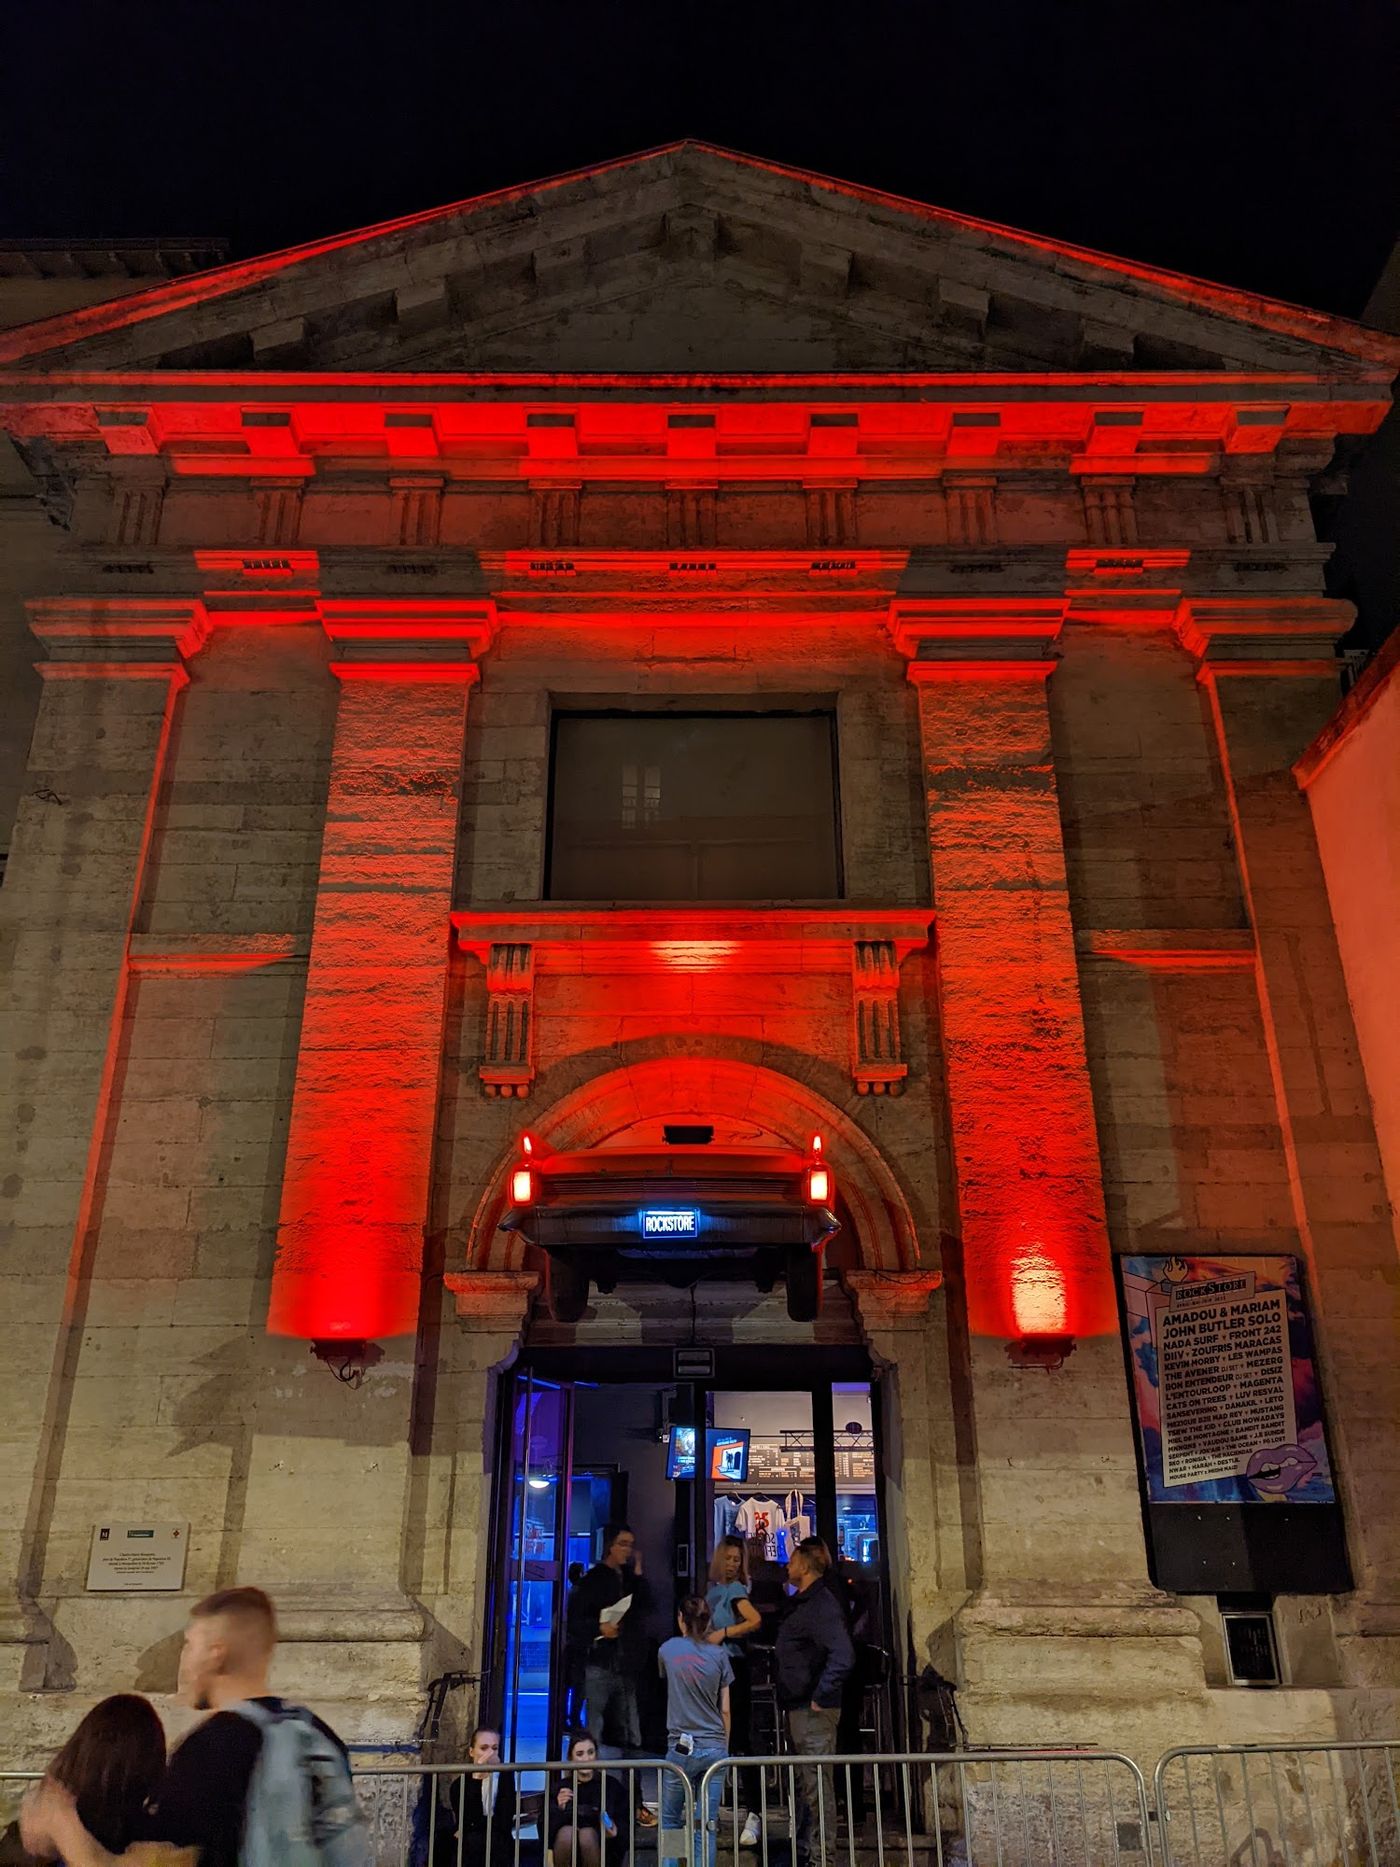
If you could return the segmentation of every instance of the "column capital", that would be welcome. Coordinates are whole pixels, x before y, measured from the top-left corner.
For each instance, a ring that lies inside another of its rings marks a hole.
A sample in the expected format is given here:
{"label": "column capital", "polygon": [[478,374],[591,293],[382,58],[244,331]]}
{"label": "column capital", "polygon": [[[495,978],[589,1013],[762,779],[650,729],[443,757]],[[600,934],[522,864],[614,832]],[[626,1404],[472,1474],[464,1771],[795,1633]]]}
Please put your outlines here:
{"label": "column capital", "polygon": [[1355,621],[1353,604],[1320,596],[1285,596],[1183,597],[1176,609],[1172,625],[1181,644],[1195,658],[1202,679],[1224,674],[1331,676],[1339,672],[1334,647]]}
{"label": "column capital", "polygon": [[199,597],[107,598],[75,597],[31,599],[26,605],[31,632],[44,646],[48,658],[37,665],[43,678],[187,678],[183,664],[205,644],[211,623]]}
{"label": "column capital", "polygon": [[466,1329],[477,1333],[519,1335],[540,1282],[538,1275],[530,1271],[501,1271],[471,1270],[444,1274],[444,1285],[453,1294],[458,1319]]}
{"label": "column capital", "polygon": [[856,1305],[862,1327],[867,1336],[891,1330],[920,1330],[924,1327],[932,1298],[943,1285],[943,1272],[932,1268],[907,1271],[851,1270],[842,1273],[842,1283]]}
{"label": "column capital", "polygon": [[890,606],[890,626],[896,649],[909,659],[909,679],[919,682],[943,678],[1044,678],[1055,666],[1055,647],[1064,623],[1067,601],[1064,596],[997,596],[968,598],[896,598]]}
{"label": "column capital", "polygon": [[330,668],[340,678],[475,682],[479,674],[475,658],[489,648],[496,625],[495,603],[487,599],[394,599],[368,598],[322,598],[317,606],[321,624],[336,654]]}

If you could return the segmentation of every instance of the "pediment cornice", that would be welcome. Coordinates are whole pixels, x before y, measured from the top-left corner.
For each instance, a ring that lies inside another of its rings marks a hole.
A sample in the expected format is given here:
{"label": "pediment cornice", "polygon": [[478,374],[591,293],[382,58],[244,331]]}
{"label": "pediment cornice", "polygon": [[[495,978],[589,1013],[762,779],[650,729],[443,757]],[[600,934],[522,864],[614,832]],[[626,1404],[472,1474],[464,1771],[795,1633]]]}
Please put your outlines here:
{"label": "pediment cornice", "polygon": [[0,336],[0,364],[130,371],[208,367],[243,371],[569,367],[657,367],[669,342],[679,367],[780,369],[783,357],[821,367],[1098,370],[1233,369],[1336,373],[1394,372],[1400,359],[1397,341],[1327,316],[711,147],[689,142],[237,264]]}

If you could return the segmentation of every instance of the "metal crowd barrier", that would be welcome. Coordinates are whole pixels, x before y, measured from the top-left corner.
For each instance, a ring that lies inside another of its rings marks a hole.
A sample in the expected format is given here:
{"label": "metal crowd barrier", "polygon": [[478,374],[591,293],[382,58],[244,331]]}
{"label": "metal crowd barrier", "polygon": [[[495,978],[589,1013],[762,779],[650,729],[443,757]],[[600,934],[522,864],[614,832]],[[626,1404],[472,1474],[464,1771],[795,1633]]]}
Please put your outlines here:
{"label": "metal crowd barrier", "polygon": [[[804,1857],[815,1867],[1151,1867],[1151,1839],[1146,1784],[1136,1764],[1118,1752],[1025,1750],[930,1754],[894,1753],[722,1760],[707,1769],[694,1798],[697,1811],[711,1811],[727,1789],[730,1804],[717,1821],[718,1856],[758,1867],[790,1867]],[[741,1850],[740,1785],[747,1771],[758,1771],[760,1835],[758,1848]],[[712,1867],[716,1855],[696,1853],[695,1867]]]}
{"label": "metal crowd barrier", "polygon": [[[353,1770],[355,1785],[368,1823],[374,1867],[551,1867],[556,1857],[562,1867],[626,1867],[640,1858],[659,1860],[660,1824],[648,1822],[643,1811],[657,1816],[668,1785],[679,1816],[676,1858],[691,1867],[690,1842],[695,1806],[691,1783],[680,1769],[663,1761],[602,1759],[595,1763],[558,1762],[499,1764],[477,1769],[469,1763],[372,1766]],[[576,1779],[590,1773],[610,1780],[616,1832],[612,1834],[569,1823],[569,1839],[549,1848],[549,1814],[562,1794],[576,1795]],[[494,1807],[481,1833],[470,1839],[460,1817],[466,1796],[481,1793],[478,1780],[482,1775],[513,1782],[517,1814],[509,1823],[499,1823]]]}
{"label": "metal crowd barrier", "polygon": [[1164,1867],[1396,1867],[1400,1860],[1400,1743],[1329,1742],[1286,1746],[1179,1747],[1164,1754],[1153,1773]]}

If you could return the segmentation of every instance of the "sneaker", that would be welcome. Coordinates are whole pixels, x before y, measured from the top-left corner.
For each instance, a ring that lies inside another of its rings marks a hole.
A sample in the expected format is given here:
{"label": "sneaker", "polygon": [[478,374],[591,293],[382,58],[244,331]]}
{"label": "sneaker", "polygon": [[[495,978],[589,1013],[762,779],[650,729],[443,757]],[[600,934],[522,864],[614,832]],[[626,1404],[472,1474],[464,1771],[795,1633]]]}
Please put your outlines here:
{"label": "sneaker", "polygon": [[761,1836],[761,1828],[758,1813],[750,1812],[747,1816],[739,1838],[739,1847],[747,1849],[758,1848]]}

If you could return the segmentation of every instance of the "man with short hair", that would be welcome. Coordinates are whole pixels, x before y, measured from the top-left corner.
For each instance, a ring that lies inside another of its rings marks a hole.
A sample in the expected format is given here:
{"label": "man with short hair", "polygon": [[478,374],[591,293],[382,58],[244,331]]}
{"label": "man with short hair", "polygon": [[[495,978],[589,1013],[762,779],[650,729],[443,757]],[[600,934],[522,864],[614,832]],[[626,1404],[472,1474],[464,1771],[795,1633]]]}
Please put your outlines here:
{"label": "man with short hair", "polygon": [[[608,1724],[616,1732],[616,1742],[629,1755],[637,1754],[641,1741],[636,1685],[642,1664],[639,1642],[645,1628],[639,1562],[634,1569],[636,1537],[628,1524],[615,1523],[604,1526],[602,1556],[572,1591],[567,1608],[568,1642],[584,1655],[584,1688],[587,1705],[587,1729],[598,1744],[604,1741]],[[630,1596],[630,1605],[620,1621],[603,1617]]]}
{"label": "man with short hair", "polygon": [[[172,1754],[151,1806],[142,1836],[124,1856],[111,1856],[82,1826],[71,1797],[47,1779],[26,1805],[22,1823],[24,1843],[31,1853],[60,1857],[67,1867],[105,1867],[114,1860],[135,1858],[149,1842],[199,1850],[199,1867],[238,1867],[250,1787],[265,1739],[261,1724],[233,1708],[247,1702],[274,1716],[296,1710],[267,1690],[277,1639],[276,1614],[269,1596],[256,1587],[234,1587],[210,1595],[192,1609],[179,1664],[179,1694],[188,1705],[214,1714],[189,1734]],[[323,1737],[334,1746],[349,1768],[344,1746],[329,1726],[305,1713]]]}
{"label": "man with short hair", "polygon": [[[831,1568],[831,1555],[823,1540],[814,1536],[801,1539],[788,1558],[788,1577],[797,1592],[784,1614],[776,1640],[775,1678],[778,1701],[786,1712],[792,1749],[800,1755],[815,1757],[834,1755],[843,1687],[854,1665],[854,1652],[843,1609],[825,1580]],[[799,1867],[806,1867],[830,1850],[830,1827],[835,1812],[829,1798],[824,1798],[819,1768],[794,1772],[795,1859]]]}

